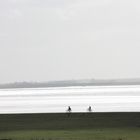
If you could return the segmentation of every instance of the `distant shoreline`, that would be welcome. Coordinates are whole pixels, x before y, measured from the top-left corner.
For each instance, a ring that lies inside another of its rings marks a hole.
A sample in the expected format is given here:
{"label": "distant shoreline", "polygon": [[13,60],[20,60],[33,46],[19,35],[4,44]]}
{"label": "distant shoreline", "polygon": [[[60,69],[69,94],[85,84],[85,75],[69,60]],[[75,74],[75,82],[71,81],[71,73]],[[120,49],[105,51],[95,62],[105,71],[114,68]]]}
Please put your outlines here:
{"label": "distant shoreline", "polygon": [[91,80],[87,79],[89,80],[68,80],[58,81],[42,82],[20,82],[10,83],[0,84],[0,89],[18,88],[42,88],[59,87],[70,87],[74,86],[72,87],[83,86],[116,86],[127,85],[125,86],[130,85],[140,85],[140,79],[123,79],[103,80],[99,80],[89,79]]}

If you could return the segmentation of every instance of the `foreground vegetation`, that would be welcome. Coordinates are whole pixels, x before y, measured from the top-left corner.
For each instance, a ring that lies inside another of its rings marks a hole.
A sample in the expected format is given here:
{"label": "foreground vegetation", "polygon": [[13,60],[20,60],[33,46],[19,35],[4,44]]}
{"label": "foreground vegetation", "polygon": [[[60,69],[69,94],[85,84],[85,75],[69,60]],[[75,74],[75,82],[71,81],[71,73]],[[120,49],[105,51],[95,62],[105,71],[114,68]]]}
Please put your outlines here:
{"label": "foreground vegetation", "polygon": [[24,140],[139,140],[140,138],[140,113],[74,113],[72,114],[36,114],[4,115],[0,115],[0,139]]}

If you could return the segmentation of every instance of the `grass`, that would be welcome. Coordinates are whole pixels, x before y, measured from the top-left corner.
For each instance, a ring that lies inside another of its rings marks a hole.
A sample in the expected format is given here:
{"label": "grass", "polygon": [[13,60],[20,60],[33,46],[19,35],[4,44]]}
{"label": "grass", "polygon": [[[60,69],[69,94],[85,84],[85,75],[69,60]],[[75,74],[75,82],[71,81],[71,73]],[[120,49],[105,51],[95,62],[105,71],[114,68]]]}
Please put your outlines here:
{"label": "grass", "polygon": [[4,115],[0,115],[0,139],[2,139],[6,138],[6,139],[10,138],[13,140],[139,140],[140,138],[140,113],[74,113],[70,114],[70,116],[67,114],[34,114]]}

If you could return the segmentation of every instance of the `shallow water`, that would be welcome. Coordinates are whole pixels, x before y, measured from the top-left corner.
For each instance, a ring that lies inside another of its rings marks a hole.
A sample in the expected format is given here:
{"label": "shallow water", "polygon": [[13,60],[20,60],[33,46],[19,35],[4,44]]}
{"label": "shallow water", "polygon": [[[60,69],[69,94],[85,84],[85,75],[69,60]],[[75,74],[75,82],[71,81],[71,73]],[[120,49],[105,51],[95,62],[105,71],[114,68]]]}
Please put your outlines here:
{"label": "shallow water", "polygon": [[24,89],[1,89],[0,92],[0,113],[47,113],[66,112],[68,106],[71,106],[72,110],[72,112],[87,112],[88,105],[89,106],[91,106],[93,112],[127,112],[131,111],[133,112],[140,111],[140,86],[92,86],[88,87],[69,87],[59,88],[61,87],[55,88],[40,88],[34,89],[36,88]]}

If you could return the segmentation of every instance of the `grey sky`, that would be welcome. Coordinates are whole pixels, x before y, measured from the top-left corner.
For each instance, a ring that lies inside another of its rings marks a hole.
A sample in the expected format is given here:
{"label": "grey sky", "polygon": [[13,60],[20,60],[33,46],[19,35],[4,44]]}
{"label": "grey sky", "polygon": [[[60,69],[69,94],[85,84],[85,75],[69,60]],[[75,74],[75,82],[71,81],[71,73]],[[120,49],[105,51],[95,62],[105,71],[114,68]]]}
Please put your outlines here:
{"label": "grey sky", "polygon": [[74,79],[97,78],[139,78],[140,76],[140,67],[139,63],[140,57],[140,4],[139,0],[0,0],[0,83],[20,81],[42,81],[57,80]]}

